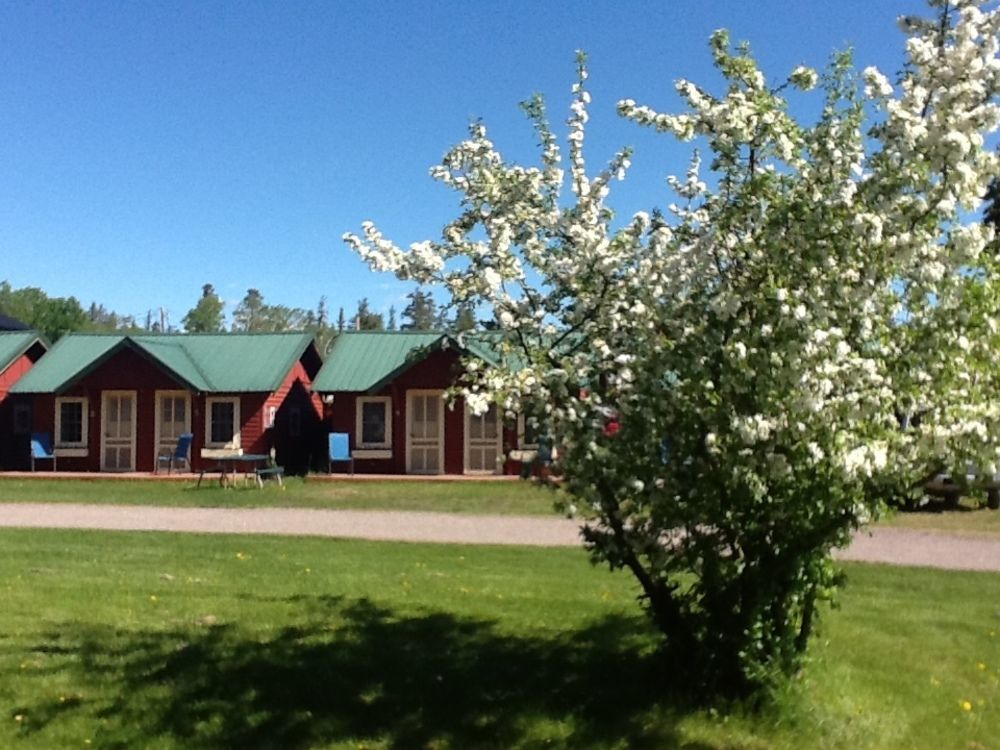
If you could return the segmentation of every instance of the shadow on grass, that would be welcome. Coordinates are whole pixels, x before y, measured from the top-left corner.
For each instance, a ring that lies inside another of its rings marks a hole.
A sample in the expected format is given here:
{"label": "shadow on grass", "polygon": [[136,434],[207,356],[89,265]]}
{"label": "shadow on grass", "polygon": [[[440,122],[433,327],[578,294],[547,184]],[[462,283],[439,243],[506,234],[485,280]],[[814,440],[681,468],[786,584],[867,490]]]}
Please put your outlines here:
{"label": "shadow on grass", "polygon": [[127,631],[67,624],[36,648],[62,651],[66,670],[80,670],[72,678],[93,684],[95,701],[23,706],[37,732],[69,711],[87,711],[94,720],[109,719],[106,728],[95,740],[101,747],[132,747],[164,741],[186,748],[304,748],[350,741],[390,748],[462,748],[557,747],[580,748],[668,748],[678,746],[673,714],[663,696],[667,685],[643,618],[610,617],[583,629],[551,638],[514,636],[498,632],[492,623],[441,612],[405,614],[361,600],[302,597],[293,602],[302,614],[298,624],[254,639],[233,625],[193,626],[172,631]]}

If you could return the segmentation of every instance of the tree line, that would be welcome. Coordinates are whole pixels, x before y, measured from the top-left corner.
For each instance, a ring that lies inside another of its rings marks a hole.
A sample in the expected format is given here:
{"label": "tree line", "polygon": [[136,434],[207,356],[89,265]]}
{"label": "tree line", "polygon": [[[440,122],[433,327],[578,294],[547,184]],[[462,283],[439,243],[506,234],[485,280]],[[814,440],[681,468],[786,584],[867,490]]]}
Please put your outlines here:
{"label": "tree line", "polygon": [[452,309],[437,304],[429,291],[417,289],[407,294],[407,304],[399,314],[393,305],[385,315],[372,310],[367,298],[361,298],[352,312],[340,306],[335,319],[331,318],[327,297],[321,297],[314,310],[266,302],[262,291],[250,288],[232,312],[231,322],[227,324],[224,302],[211,283],[204,284],[199,299],[177,325],[171,322],[168,312],[162,308],[148,310],[144,317],[115,312],[94,301],[86,308],[75,296],[52,297],[39,287],[14,288],[7,280],[0,284],[0,312],[23,322],[53,342],[69,332],[96,332],[171,333],[184,331],[193,333],[310,331],[315,333],[321,349],[327,349],[338,333],[352,330],[387,331],[402,330],[470,330],[478,326],[472,308],[468,306]]}

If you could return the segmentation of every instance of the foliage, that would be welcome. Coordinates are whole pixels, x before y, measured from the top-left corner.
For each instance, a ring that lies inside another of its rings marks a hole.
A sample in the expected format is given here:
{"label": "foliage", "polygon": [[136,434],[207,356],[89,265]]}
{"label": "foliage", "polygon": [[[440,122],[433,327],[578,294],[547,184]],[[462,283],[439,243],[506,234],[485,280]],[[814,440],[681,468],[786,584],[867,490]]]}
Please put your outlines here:
{"label": "foliage", "polygon": [[[315,314],[311,311],[283,305],[273,305],[265,303],[263,295],[258,289],[251,288],[234,310],[233,315],[232,332],[272,332],[295,331],[322,328],[317,323]],[[321,314],[323,311],[325,302],[321,300],[319,308]]]}
{"label": "foliage", "polygon": [[209,333],[222,332],[224,328],[224,303],[216,293],[212,284],[205,284],[202,289],[202,295],[195,307],[186,314],[182,321],[185,330],[190,333]]}
{"label": "foliage", "polygon": [[[120,315],[114,311],[108,309],[102,304],[92,302],[87,311],[88,327],[97,330],[140,330],[133,315]],[[155,324],[152,319],[152,310],[147,313],[145,330],[152,330]]]}
{"label": "foliage", "polygon": [[[935,19],[905,18],[907,64],[896,87],[874,67],[863,71],[864,96],[848,55],[838,55],[822,77],[804,66],[770,84],[744,45],[733,48],[725,31],[714,33],[710,49],[726,88],[718,95],[685,80],[676,84],[687,111],[672,116],[624,99],[618,111],[630,120],[706,146],[712,177],[703,181],[697,152],[686,176],[669,178],[680,202],[618,225],[606,201],[612,180],[625,176],[632,155],[622,150],[596,177],[589,177],[582,153],[590,98],[583,60],[573,90],[567,155],[571,196],[564,196],[564,156],[537,97],[523,105],[541,141],[541,166],[506,163],[479,122],[431,174],[461,195],[462,213],[442,230],[442,240],[415,243],[405,252],[366,221],[363,236],[345,234],[345,241],[375,269],[393,271],[402,279],[445,285],[455,302],[489,306],[503,335],[497,365],[470,360],[463,395],[476,411],[495,399],[510,412],[531,412],[560,443],[566,490],[591,518],[584,537],[594,559],[634,573],[652,618],[666,636],[665,657],[697,687],[731,693],[750,693],[799,668],[819,602],[837,585],[829,553],[882,509],[883,494],[902,491],[926,472],[972,460],[991,473],[998,463],[1000,373],[993,365],[1000,325],[997,267],[984,249],[993,231],[964,218],[975,209],[999,163],[983,140],[998,124],[1000,14],[978,0],[933,0]],[[824,95],[822,113],[814,125],[792,119],[785,95],[819,85]],[[898,418],[920,411],[920,424],[902,432]]]}
{"label": "foliage", "polygon": [[0,312],[21,321],[34,330],[41,332],[49,341],[54,342],[67,332],[89,329],[89,320],[87,314],[75,297],[49,297],[42,289],[35,287],[27,287],[14,289],[8,281],[1,281],[0,286]]}
{"label": "foliage", "polygon": [[247,332],[258,330],[262,322],[263,296],[258,289],[250,288],[233,312],[232,330]]}
{"label": "foliage", "polygon": [[364,331],[380,331],[385,329],[384,322],[382,314],[371,311],[366,297],[359,301],[354,323],[355,330]]}
{"label": "foliage", "polygon": [[470,331],[475,329],[477,325],[473,306],[468,303],[464,303],[457,306],[455,317],[451,323],[450,328],[456,331],[461,332]]}
{"label": "foliage", "polygon": [[425,331],[434,330],[437,324],[437,307],[432,295],[429,291],[418,289],[406,295],[409,302],[403,311],[403,322],[400,330],[408,330]]}

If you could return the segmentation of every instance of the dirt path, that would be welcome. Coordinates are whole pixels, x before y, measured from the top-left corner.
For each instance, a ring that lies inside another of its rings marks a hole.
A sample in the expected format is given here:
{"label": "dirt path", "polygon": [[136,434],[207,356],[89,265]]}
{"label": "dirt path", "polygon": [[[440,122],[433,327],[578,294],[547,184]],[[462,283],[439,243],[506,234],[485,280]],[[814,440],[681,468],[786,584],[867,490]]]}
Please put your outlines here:
{"label": "dirt path", "polygon": [[[579,546],[579,523],[568,519],[512,516],[490,516],[419,512],[328,510],[274,508],[256,509],[186,508],[68,504],[0,504],[0,527],[163,531],[207,533],[296,535],[418,542],[544,546]],[[964,570],[1000,571],[1000,539],[964,536],[905,529],[881,528],[858,535],[851,546],[838,554],[839,559]]]}

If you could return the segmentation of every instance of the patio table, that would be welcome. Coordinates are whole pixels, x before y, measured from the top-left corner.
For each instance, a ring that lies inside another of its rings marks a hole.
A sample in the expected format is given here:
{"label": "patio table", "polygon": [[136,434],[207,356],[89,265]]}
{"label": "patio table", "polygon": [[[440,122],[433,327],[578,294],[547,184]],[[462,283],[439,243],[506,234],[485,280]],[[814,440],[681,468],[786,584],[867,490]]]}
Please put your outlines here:
{"label": "patio table", "polygon": [[[218,465],[216,469],[220,472],[220,486],[225,486],[227,476],[231,476],[231,482],[235,483],[237,468],[241,466],[245,477],[256,470],[259,464],[266,464],[270,457],[268,454],[256,454],[234,453],[217,456]],[[199,488],[206,470],[202,468],[198,481]]]}

